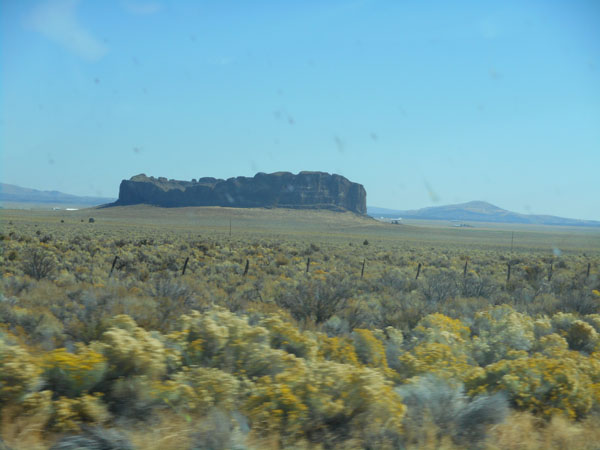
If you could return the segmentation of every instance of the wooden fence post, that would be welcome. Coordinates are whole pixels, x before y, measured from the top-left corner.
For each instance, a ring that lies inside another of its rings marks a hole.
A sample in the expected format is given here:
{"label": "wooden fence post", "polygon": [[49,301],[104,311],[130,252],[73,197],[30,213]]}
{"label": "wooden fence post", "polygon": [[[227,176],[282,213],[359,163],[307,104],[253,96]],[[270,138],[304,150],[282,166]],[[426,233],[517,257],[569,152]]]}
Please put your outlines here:
{"label": "wooden fence post", "polygon": [[551,262],[549,267],[548,276],[548,282],[550,282],[552,278],[553,272],[553,263]]}
{"label": "wooden fence post", "polygon": [[466,278],[468,266],[468,256],[465,261],[465,263],[463,273],[463,277]]}
{"label": "wooden fence post", "polygon": [[507,273],[507,277],[506,282],[508,283],[510,280],[511,270],[511,266],[510,262],[508,263],[507,264],[508,268]]}
{"label": "wooden fence post", "polygon": [[248,272],[249,268],[249,260],[247,259],[244,271],[243,276],[246,276]]}
{"label": "wooden fence post", "polygon": [[418,265],[416,276],[415,279],[417,280],[419,277],[422,265],[420,262]]}
{"label": "wooden fence post", "polygon": [[586,276],[586,278],[588,278],[590,273],[591,263],[588,262]]}
{"label": "wooden fence post", "polygon": [[309,271],[310,263],[310,257],[307,258],[306,273],[310,272]]}
{"label": "wooden fence post", "polygon": [[188,256],[185,261],[183,267],[182,272],[182,276],[185,275],[186,270],[189,260],[189,256]]}
{"label": "wooden fence post", "polygon": [[109,278],[111,277],[117,261],[118,260],[118,256],[116,255],[113,261],[110,272],[109,273]]}
{"label": "wooden fence post", "polygon": [[361,280],[363,277],[364,273],[365,263],[366,259],[363,259],[362,267],[361,272]]}

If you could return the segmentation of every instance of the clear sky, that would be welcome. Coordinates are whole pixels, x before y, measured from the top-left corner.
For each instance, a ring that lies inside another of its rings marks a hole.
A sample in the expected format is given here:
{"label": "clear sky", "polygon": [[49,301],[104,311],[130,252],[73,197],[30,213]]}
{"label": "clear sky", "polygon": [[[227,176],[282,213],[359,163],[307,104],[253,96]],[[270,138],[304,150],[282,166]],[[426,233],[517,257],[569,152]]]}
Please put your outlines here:
{"label": "clear sky", "polygon": [[402,210],[481,199],[513,211],[600,220],[600,1],[410,1],[312,0],[284,1],[0,0],[0,181],[26,187],[84,195],[117,196],[119,181],[139,173],[178,179],[251,176],[258,172],[315,170],[338,173],[366,186],[368,205]]}

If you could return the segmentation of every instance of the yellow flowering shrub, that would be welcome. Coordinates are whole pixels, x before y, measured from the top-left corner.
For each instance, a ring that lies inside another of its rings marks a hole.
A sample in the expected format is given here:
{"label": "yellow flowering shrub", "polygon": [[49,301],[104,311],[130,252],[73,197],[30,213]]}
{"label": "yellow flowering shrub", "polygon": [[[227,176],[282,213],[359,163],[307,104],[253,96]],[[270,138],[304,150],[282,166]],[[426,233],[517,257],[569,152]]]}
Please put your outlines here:
{"label": "yellow flowering shrub", "polygon": [[193,311],[188,315],[182,316],[178,331],[169,335],[168,340],[170,344],[177,346],[182,356],[183,365],[198,365],[218,368],[227,372],[252,378],[280,372],[287,368],[294,367],[296,363],[296,357],[286,351],[270,348],[269,331],[261,326],[253,326],[249,325],[246,317],[240,317],[219,307],[204,313]]}
{"label": "yellow flowering shrub", "polygon": [[[490,424],[501,424],[505,393],[514,407],[528,412],[510,412],[510,417],[565,415],[579,420],[568,424],[569,430],[595,426],[600,408],[600,323],[597,244],[588,250],[589,236],[566,240],[567,251],[554,260],[552,280],[548,280],[547,237],[530,233],[536,240],[528,251],[522,239],[513,255],[499,250],[506,245],[506,234],[497,232],[498,241],[472,246],[426,239],[417,231],[405,227],[356,240],[357,227],[350,234],[338,233],[343,214],[332,219],[329,234],[319,238],[313,227],[308,245],[304,234],[270,233],[236,224],[232,236],[223,236],[222,223],[206,227],[190,226],[164,227],[150,222],[138,227],[119,220],[104,221],[98,216],[94,226],[71,219],[79,213],[27,213],[11,224],[0,216],[0,330],[0,435],[10,448],[46,448],[59,440],[57,435],[92,423],[120,431],[136,420],[135,447],[200,448],[217,433],[222,442],[240,443],[249,432],[247,446],[259,448],[403,448],[497,445],[487,438]],[[39,279],[25,274],[23,256],[34,246],[53,256],[54,269]],[[38,433],[38,447],[17,438]],[[547,442],[541,425],[534,449]],[[474,244],[472,230],[459,231]],[[460,389],[466,381],[471,398]],[[507,284],[507,262],[513,267]],[[409,239],[397,240],[397,232]]]}
{"label": "yellow flowering shrub", "polygon": [[566,337],[568,330],[571,326],[578,318],[575,314],[572,313],[558,312],[551,317],[551,320],[553,328],[557,333],[564,337]]}
{"label": "yellow flowering shrub", "polygon": [[310,441],[340,442],[358,434],[376,433],[384,429],[390,433],[400,434],[405,408],[399,396],[380,372],[367,368],[359,368],[329,361],[323,361],[310,364],[301,364],[293,371],[285,371],[273,377],[262,377],[255,384],[245,405],[245,409],[252,423],[252,432],[262,435],[277,433],[282,437],[283,445],[302,439]]}
{"label": "yellow flowering shrub", "polygon": [[470,332],[469,327],[465,326],[460,320],[451,318],[439,313],[436,313],[425,316],[412,331],[413,339],[419,342],[425,341],[430,342],[434,342],[451,345],[462,345],[469,340]]}
{"label": "yellow flowering shrub", "polygon": [[556,333],[552,333],[542,337],[536,344],[535,349],[540,352],[550,356],[558,350],[562,351],[568,349],[568,343],[566,339]]}
{"label": "yellow flowering shrub", "polygon": [[102,380],[107,368],[107,363],[104,356],[81,343],[76,344],[77,352],[71,353],[63,348],[52,351],[46,354],[44,360],[44,366],[45,368],[44,377],[47,383],[55,393],[71,397],[75,397],[88,390],[93,387]]}
{"label": "yellow flowering shrub", "polygon": [[473,355],[480,365],[486,365],[500,360],[506,357],[507,353],[512,350],[523,351],[530,350],[534,342],[534,326],[530,318],[515,311],[509,305],[500,305],[475,314],[473,329],[475,336],[473,340]]}
{"label": "yellow flowering shrub", "polygon": [[600,366],[596,365],[581,364],[581,356],[574,352],[558,350],[551,356],[538,354],[528,357],[500,361],[486,367],[485,370],[475,374],[466,381],[471,393],[506,391],[514,407],[531,412],[542,417],[549,418],[557,413],[564,414],[572,418],[578,418],[586,415],[600,398],[595,390],[593,377],[600,377]]}
{"label": "yellow flowering shrub", "polygon": [[84,395],[76,398],[60,397],[53,400],[53,393],[49,390],[45,390],[26,395],[20,405],[21,415],[26,417],[35,418],[35,422],[43,427],[41,431],[53,430],[59,432],[79,430],[81,424],[101,425],[110,420],[111,416],[105,404],[102,400],[102,395],[98,393],[91,395]]}
{"label": "yellow flowering shrub", "polygon": [[75,410],[79,418],[83,422],[93,424],[101,424],[107,422],[111,416],[105,404],[102,400],[102,394],[98,393],[95,393],[91,395],[83,395],[77,398],[77,402],[75,405]]}
{"label": "yellow flowering shrub", "polygon": [[382,336],[381,339],[397,346],[401,346],[404,341],[404,337],[402,331],[395,328],[391,326],[387,326],[384,330],[375,330],[374,333],[380,332]]}
{"label": "yellow flowering shrub", "polygon": [[262,377],[256,381],[252,387],[251,394],[245,405],[245,409],[252,422],[252,428],[255,433],[263,436],[272,433],[279,433],[287,436],[293,440],[301,437],[304,422],[308,419],[308,408],[296,394],[297,388],[304,374],[297,370],[293,375],[287,372],[283,372],[277,375],[274,380],[269,376]]}
{"label": "yellow flowering shrub", "polygon": [[177,332],[169,336],[172,340],[180,345],[184,364],[191,365],[196,364],[209,365],[214,358],[218,358],[231,340],[243,338],[248,343],[252,342],[266,344],[268,333],[265,329],[248,326],[247,321],[236,316],[228,311],[218,308],[206,312],[192,311],[187,315],[181,317]]}
{"label": "yellow flowering shrub", "polygon": [[569,347],[575,350],[581,350],[589,352],[594,351],[599,344],[599,339],[598,334],[592,325],[582,320],[575,320],[570,326],[567,331],[566,338],[569,344]]}
{"label": "yellow flowering shrub", "polygon": [[549,334],[553,333],[552,322],[548,317],[541,317],[533,321],[533,330],[535,338],[539,339]]}
{"label": "yellow flowering shrub", "polygon": [[401,353],[397,352],[396,361],[394,361],[395,369],[403,379],[407,379],[419,375],[429,373],[435,374],[445,379],[451,379],[462,380],[477,368],[470,356],[471,343],[470,334],[470,329],[459,320],[451,318],[438,313],[425,316],[412,331],[410,339],[405,342],[408,351]]}
{"label": "yellow flowering shrub", "polygon": [[600,333],[600,314],[591,314],[584,316],[582,319],[588,323],[592,326],[593,326],[596,332]]}
{"label": "yellow flowering shrub", "polygon": [[340,363],[356,366],[360,365],[352,340],[347,337],[329,337],[324,334],[318,334],[318,353],[320,358]]}
{"label": "yellow flowering shrub", "polygon": [[450,379],[463,380],[478,372],[480,368],[470,363],[467,355],[458,348],[452,347],[446,344],[434,342],[426,342],[416,346],[408,352],[402,354],[399,358],[399,365],[397,370],[402,377],[406,379],[423,374],[435,374],[445,379]]}
{"label": "yellow flowering shrub", "polygon": [[103,353],[109,364],[111,373],[119,376],[145,375],[151,377],[158,377],[164,374],[167,368],[167,355],[163,343],[151,333],[136,325],[135,321],[126,315],[120,315],[113,318],[111,322],[112,327],[103,334],[100,342],[92,345],[93,352]]}
{"label": "yellow flowering shrub", "polygon": [[50,422],[50,426],[56,431],[77,431],[82,423],[86,423],[99,425],[109,420],[110,415],[99,395],[85,395],[77,398],[73,398],[61,397],[52,402],[53,413]]}
{"label": "yellow flowering shrub", "polygon": [[155,394],[170,406],[177,410],[186,412],[205,413],[212,407],[216,407],[230,411],[236,409],[237,399],[240,394],[240,381],[235,377],[218,369],[198,367],[183,367],[181,371],[175,374],[173,379],[162,383],[158,382],[154,384]]}
{"label": "yellow flowering shrub", "polygon": [[52,399],[53,395],[53,392],[49,390],[44,390],[31,393],[26,395],[21,402],[20,407],[24,415],[29,416],[37,416],[42,418],[42,422],[46,425],[50,422],[54,412]]}
{"label": "yellow flowering shrub", "polygon": [[26,394],[33,391],[39,386],[41,381],[40,376],[42,370],[37,360],[29,354],[27,350],[12,341],[8,335],[0,331],[0,409],[9,402],[17,401]]}
{"label": "yellow flowering shrub", "polygon": [[387,362],[384,345],[369,329],[355,329],[352,333],[353,344],[357,355],[360,362],[370,367],[387,369]]}
{"label": "yellow flowering shrub", "polygon": [[282,320],[277,316],[271,315],[261,321],[261,325],[269,331],[269,343],[272,348],[281,349],[298,357],[310,359],[314,358],[317,353],[317,346],[313,336],[309,337],[307,332],[301,332],[291,324]]}

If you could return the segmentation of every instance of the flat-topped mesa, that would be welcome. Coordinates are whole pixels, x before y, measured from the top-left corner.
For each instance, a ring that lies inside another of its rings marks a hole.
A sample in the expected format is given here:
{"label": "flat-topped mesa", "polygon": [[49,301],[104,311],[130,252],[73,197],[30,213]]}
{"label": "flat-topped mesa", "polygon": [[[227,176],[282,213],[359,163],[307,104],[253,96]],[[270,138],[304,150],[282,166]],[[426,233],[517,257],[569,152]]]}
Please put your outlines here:
{"label": "flat-topped mesa", "polygon": [[347,210],[360,214],[366,214],[366,191],[361,184],[351,182],[343,176],[321,172],[301,172],[297,175],[287,172],[277,172],[272,174],[258,173],[253,177],[238,177],[225,180],[208,177],[187,181],[169,180],[163,177],[149,177],[144,174],[137,175],[128,180],[123,180],[120,186],[119,199],[113,205],[147,204],[166,207],[203,206],[287,208],[324,209],[339,211]]}

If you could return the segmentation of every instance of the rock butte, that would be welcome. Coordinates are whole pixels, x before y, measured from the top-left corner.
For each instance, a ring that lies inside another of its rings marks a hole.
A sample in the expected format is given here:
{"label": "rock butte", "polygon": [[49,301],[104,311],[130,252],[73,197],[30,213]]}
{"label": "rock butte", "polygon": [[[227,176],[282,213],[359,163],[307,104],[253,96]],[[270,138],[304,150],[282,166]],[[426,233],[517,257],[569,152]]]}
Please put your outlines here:
{"label": "rock butte", "polygon": [[208,177],[190,181],[169,180],[163,177],[149,177],[144,174],[137,175],[128,180],[123,180],[120,185],[119,199],[113,205],[147,204],[166,207],[205,206],[286,208],[315,209],[325,209],[337,211],[349,211],[366,215],[366,190],[361,184],[355,183],[340,175],[321,172],[309,172],[303,171],[296,175],[288,172],[278,172],[270,174],[258,173],[253,177],[236,177],[225,180]]}

